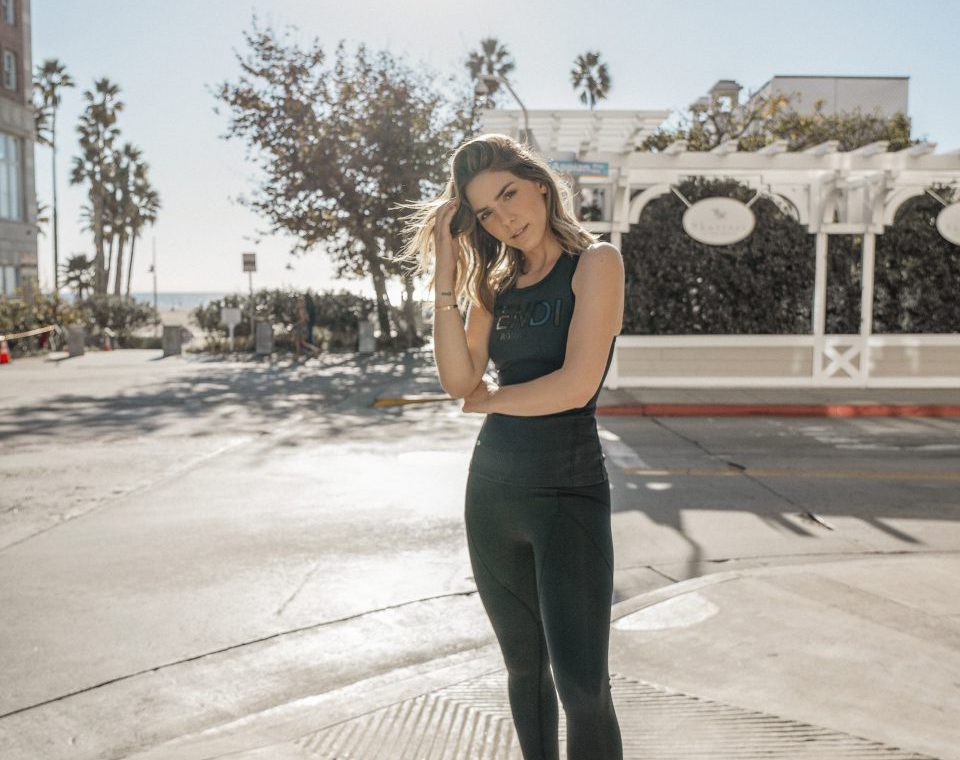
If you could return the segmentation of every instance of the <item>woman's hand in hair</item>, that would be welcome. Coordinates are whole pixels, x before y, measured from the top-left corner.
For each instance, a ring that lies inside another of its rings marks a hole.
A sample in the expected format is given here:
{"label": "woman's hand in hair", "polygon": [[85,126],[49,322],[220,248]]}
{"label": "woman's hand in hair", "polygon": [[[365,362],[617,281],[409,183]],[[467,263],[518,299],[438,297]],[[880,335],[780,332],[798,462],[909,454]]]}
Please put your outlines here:
{"label": "woman's hand in hair", "polygon": [[436,256],[436,272],[438,276],[455,276],[458,264],[460,251],[459,240],[452,235],[450,229],[450,224],[460,204],[460,198],[453,198],[445,203],[438,209],[433,233]]}
{"label": "woman's hand in hair", "polygon": [[494,383],[489,382],[483,377],[471,393],[464,397],[462,409],[463,413],[488,413],[489,403],[499,387]]}

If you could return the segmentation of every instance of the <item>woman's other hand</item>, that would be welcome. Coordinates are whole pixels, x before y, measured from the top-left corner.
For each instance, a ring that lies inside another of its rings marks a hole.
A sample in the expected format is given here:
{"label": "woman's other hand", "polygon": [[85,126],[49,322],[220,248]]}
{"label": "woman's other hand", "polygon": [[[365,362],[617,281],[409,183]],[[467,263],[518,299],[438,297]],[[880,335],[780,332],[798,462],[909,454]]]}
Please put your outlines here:
{"label": "woman's other hand", "polygon": [[464,397],[462,409],[463,413],[488,413],[490,402],[498,389],[498,385],[488,382],[484,377],[478,384],[471,393]]}

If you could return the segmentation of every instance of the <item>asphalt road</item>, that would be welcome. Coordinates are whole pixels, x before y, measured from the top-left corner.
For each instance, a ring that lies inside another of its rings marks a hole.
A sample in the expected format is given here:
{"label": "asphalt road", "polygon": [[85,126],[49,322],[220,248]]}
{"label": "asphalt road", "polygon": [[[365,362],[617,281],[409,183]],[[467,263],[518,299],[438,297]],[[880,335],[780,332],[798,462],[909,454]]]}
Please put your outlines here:
{"label": "asphalt road", "polygon": [[[472,649],[494,640],[473,585],[463,532],[462,499],[468,461],[481,416],[463,414],[455,401],[375,409],[377,396],[438,390],[429,354],[327,357],[307,362],[157,359],[157,351],[115,351],[60,361],[20,360],[0,370],[0,755],[6,758],[117,757],[180,735],[399,668]],[[606,417],[599,418],[613,490],[616,573],[614,602],[679,580],[733,567],[822,560],[859,554],[956,550],[960,544],[960,421],[953,419],[668,418]]]}

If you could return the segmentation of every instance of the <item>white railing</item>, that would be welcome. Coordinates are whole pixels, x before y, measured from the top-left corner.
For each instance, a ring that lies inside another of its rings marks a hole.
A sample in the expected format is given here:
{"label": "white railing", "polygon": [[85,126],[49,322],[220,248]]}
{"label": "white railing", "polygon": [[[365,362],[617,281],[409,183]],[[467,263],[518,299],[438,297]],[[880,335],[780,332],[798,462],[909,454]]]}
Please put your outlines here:
{"label": "white railing", "polygon": [[943,334],[863,335],[727,335],[619,336],[605,386],[612,389],[621,387],[849,387],[960,388],[960,333]]}

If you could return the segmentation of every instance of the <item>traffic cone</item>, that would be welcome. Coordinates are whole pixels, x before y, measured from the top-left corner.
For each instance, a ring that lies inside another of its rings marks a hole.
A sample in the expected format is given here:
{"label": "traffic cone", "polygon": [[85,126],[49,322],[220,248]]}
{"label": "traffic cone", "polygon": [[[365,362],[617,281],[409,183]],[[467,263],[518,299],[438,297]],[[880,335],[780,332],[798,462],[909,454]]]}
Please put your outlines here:
{"label": "traffic cone", "polygon": [[0,364],[9,364],[11,360],[8,344],[5,339],[0,342]]}

